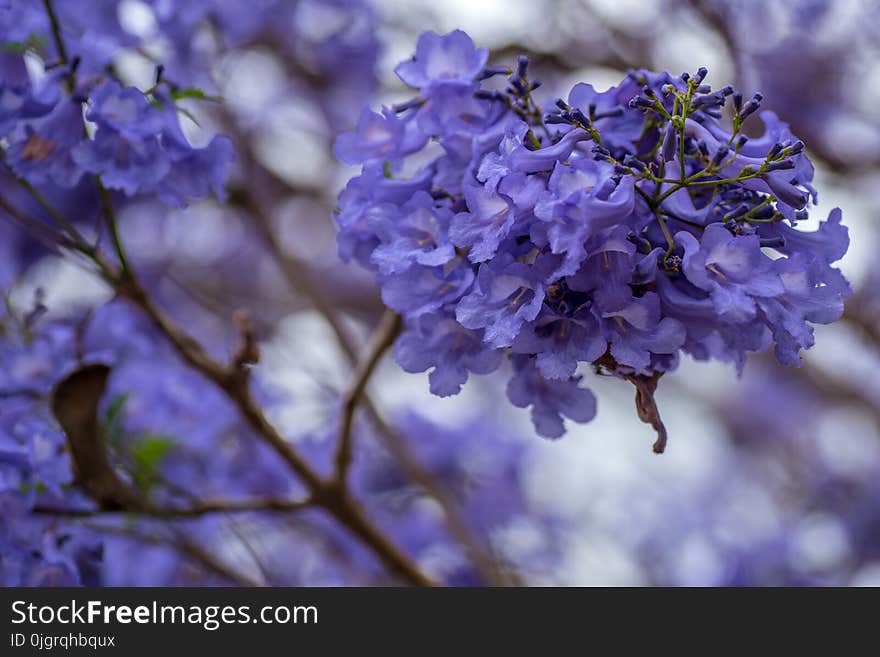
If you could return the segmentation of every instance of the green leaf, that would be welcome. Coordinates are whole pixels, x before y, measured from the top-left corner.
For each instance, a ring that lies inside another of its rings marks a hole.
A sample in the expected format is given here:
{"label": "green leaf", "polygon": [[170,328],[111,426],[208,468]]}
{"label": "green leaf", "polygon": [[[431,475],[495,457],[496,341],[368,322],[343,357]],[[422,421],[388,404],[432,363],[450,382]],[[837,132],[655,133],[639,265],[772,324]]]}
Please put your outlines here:
{"label": "green leaf", "polygon": [[41,481],[30,483],[23,483],[18,487],[18,491],[23,494],[26,494],[30,492],[45,493],[48,489],[45,483]]}
{"label": "green leaf", "polygon": [[129,447],[129,452],[133,462],[132,475],[135,483],[142,491],[147,492],[155,482],[158,469],[164,459],[176,446],[176,442],[173,438],[160,434],[147,434]]}
{"label": "green leaf", "polygon": [[175,101],[183,99],[189,99],[204,100],[214,102],[221,102],[221,97],[206,94],[203,90],[196,87],[188,87],[186,88],[172,90],[170,95]]}
{"label": "green leaf", "polygon": [[18,54],[22,55],[29,51],[40,51],[44,49],[46,45],[46,39],[35,34],[31,34],[26,41],[18,41],[8,42],[0,44],[0,52],[4,52]]}

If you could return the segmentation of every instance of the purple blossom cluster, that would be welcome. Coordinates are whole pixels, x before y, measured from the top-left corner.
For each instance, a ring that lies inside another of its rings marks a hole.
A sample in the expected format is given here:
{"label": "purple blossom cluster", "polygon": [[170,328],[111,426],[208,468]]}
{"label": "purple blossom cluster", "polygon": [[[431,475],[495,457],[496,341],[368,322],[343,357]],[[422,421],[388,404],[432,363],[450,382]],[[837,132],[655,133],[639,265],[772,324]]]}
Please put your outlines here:
{"label": "purple blossom cluster", "polygon": [[340,136],[334,149],[339,159],[363,168],[340,195],[337,214],[339,255],[374,271],[385,303],[405,317],[406,330],[396,343],[396,359],[409,372],[430,371],[431,392],[441,396],[456,394],[471,373],[486,374],[499,368],[506,354],[514,368],[507,395],[515,406],[532,408],[532,419],[539,434],[554,438],[564,434],[564,417],[583,423],[595,416],[595,397],[580,385],[583,362],[636,383],[641,397],[646,385],[677,366],[681,352],[702,360],[730,361],[741,371],[747,353],[774,349],[780,364],[799,364],[801,350],[813,346],[813,325],[839,319],[850,286],[833,264],[846,252],[849,238],[838,208],[814,230],[804,230],[810,201],[816,202],[812,165],[801,143],[773,112],[763,112],[764,135],[749,139],[742,126],[760,108],[761,93],[747,100],[730,86],[714,90],[705,82],[706,68],[682,76],[634,70],[618,85],[600,93],[587,83],[576,84],[566,99],[540,106],[532,94],[540,84],[528,78],[528,60],[521,57],[514,68],[486,66],[490,54],[459,30],[443,36],[427,32],[419,38],[414,57],[396,67],[398,78],[419,92],[412,100],[374,112],[365,108],[354,131]]}
{"label": "purple blossom cluster", "polygon": [[[154,194],[170,205],[184,205],[213,193],[222,197],[224,184],[233,155],[229,139],[217,135],[203,148],[194,148],[183,133],[178,108],[171,92],[160,85],[148,93],[104,77],[74,78],[75,66],[66,70],[67,80],[78,80],[68,93],[63,92],[57,75],[36,85],[27,77],[23,55],[6,53],[0,63],[0,80],[4,93],[12,94],[17,108],[8,112],[3,135],[9,142],[4,155],[6,164],[15,175],[36,186],[51,185],[62,188],[74,188],[88,173],[99,176],[105,188],[119,190],[129,197],[139,194]],[[95,126],[91,137],[85,120]]]}

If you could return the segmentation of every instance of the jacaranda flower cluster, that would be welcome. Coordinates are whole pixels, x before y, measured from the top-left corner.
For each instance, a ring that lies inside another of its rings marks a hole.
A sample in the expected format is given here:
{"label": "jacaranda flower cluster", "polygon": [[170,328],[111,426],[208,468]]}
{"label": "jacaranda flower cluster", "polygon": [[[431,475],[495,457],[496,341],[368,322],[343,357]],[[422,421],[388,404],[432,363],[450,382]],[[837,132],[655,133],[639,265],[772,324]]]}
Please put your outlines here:
{"label": "jacaranda flower cluster", "polygon": [[635,383],[639,416],[659,430],[655,451],[662,451],[666,439],[652,395],[660,375],[676,368],[682,351],[700,360],[732,361],[740,371],[747,353],[774,348],[780,364],[799,364],[799,351],[813,345],[812,325],[839,319],[850,286],[833,264],[848,250],[848,235],[838,208],[814,230],[800,230],[818,193],[811,184],[814,171],[802,144],[772,112],[763,112],[764,135],[749,139],[742,126],[760,108],[761,93],[747,99],[729,85],[714,91],[705,81],[707,69],[679,75],[632,70],[620,84],[600,93],[587,83],[576,84],[566,99],[542,106],[532,96],[539,83],[528,80],[528,60],[522,57],[515,68],[487,67],[489,52],[459,30],[444,36],[426,32],[419,39],[415,56],[396,67],[398,77],[419,92],[413,100],[375,112],[365,108],[355,131],[339,136],[335,150],[341,160],[364,167],[340,195],[337,215],[339,254],[374,271],[385,303],[404,317],[406,328],[396,344],[396,361],[408,372],[430,371],[430,390],[440,396],[456,394],[471,373],[485,374],[497,369],[508,355],[514,372],[506,390],[513,405],[529,407],[538,434],[554,438],[564,434],[564,416],[583,423],[593,418],[596,404],[592,393],[580,386],[579,363]]}

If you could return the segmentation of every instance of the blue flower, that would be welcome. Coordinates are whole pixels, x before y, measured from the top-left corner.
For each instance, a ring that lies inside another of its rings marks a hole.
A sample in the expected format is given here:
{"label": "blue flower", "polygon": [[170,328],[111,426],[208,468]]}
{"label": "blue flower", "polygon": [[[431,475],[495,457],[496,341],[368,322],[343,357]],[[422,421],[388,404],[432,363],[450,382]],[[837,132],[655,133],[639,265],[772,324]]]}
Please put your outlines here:
{"label": "blue flower", "polygon": [[553,380],[568,380],[573,376],[580,362],[593,362],[602,356],[608,348],[608,341],[601,331],[600,322],[589,308],[584,307],[569,315],[545,307],[535,320],[525,325],[512,344],[512,352],[535,355],[535,364],[542,377]]}
{"label": "blue flower", "polygon": [[431,393],[442,397],[457,394],[468,378],[469,373],[488,374],[496,370],[502,362],[503,351],[484,348],[482,331],[466,329],[450,315],[422,315],[413,321],[395,343],[395,359],[406,372],[421,372],[434,368],[429,376]]}
{"label": "blue flower", "polygon": [[528,265],[518,261],[507,252],[492,261],[480,266],[473,292],[461,299],[456,308],[456,318],[464,327],[472,329],[485,329],[485,341],[494,347],[506,347],[512,344],[524,323],[535,319],[542,306],[545,294],[546,267],[538,263]]}
{"label": "blue flower", "polygon": [[355,130],[341,134],[337,139],[334,146],[334,153],[337,158],[349,164],[361,164],[370,160],[392,160],[419,150],[424,144],[427,138],[416,130],[414,123],[402,120],[391,110],[384,108],[381,114],[375,113],[365,107],[361,113]]}
{"label": "blue flower", "polygon": [[573,377],[563,380],[549,380],[543,377],[536,368],[534,359],[527,356],[518,356],[513,359],[516,372],[509,382],[507,388],[507,395],[512,404],[521,408],[532,407],[531,414],[532,421],[538,434],[547,438],[560,438],[565,431],[563,416],[578,422],[588,422],[594,418],[596,413],[596,399],[592,392],[579,386],[580,377]]}
{"label": "blue flower", "polygon": [[482,71],[488,59],[489,51],[485,48],[476,48],[471,38],[461,30],[456,30],[442,36],[432,32],[425,32],[419,37],[416,48],[416,52],[413,58],[398,65],[395,72],[404,83],[414,88],[425,89],[436,83],[457,83],[472,84]]}
{"label": "blue flower", "polygon": [[723,225],[713,224],[708,227],[699,242],[691,233],[681,232],[676,235],[676,240],[684,246],[684,262],[683,271],[689,282],[710,294],[719,317],[735,322],[750,321],[756,313],[755,297],[774,297],[784,293],[783,285],[773,266],[773,261],[762,253],[759,238],[754,235],[734,236]]}
{"label": "blue flower", "polygon": [[507,237],[515,222],[516,211],[510,199],[490,189],[476,185],[466,185],[464,189],[464,195],[469,211],[460,213],[453,218],[450,230],[450,237],[455,246],[469,249],[468,258],[473,262],[482,262],[494,257],[500,243]]}
{"label": "blue flower", "polygon": [[420,265],[414,265],[400,274],[384,277],[382,285],[382,300],[390,307],[410,317],[417,317],[440,310],[447,304],[456,302],[469,290],[474,280],[474,273],[468,268],[457,267],[455,262],[451,262],[441,267],[432,267]]}
{"label": "blue flower", "polygon": [[377,213],[371,217],[370,226],[381,241],[372,252],[371,260],[377,267],[380,274],[386,275],[403,273],[414,263],[429,266],[443,266],[457,256],[455,250],[447,235],[452,213],[448,208],[437,204],[427,192],[418,192],[397,212]]}
{"label": "blue flower", "polygon": [[51,182],[62,187],[75,187],[83,174],[83,169],[73,160],[72,149],[83,140],[82,108],[80,102],[64,101],[56,106],[50,114],[26,124],[23,133],[20,137],[11,139],[7,154],[8,161],[14,172],[36,186]]}

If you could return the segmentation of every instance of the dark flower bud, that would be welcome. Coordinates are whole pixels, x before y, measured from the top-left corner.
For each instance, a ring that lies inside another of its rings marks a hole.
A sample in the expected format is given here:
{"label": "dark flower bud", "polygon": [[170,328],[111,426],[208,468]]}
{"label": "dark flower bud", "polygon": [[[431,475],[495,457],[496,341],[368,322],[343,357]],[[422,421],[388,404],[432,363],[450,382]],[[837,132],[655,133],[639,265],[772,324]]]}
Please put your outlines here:
{"label": "dark flower bud", "polygon": [[527,70],[529,63],[529,58],[525,55],[520,55],[517,60],[517,68],[516,75],[520,78],[525,78]]}
{"label": "dark flower bud", "polygon": [[[480,99],[504,102],[506,99],[503,93],[496,90],[485,90],[481,89],[474,92],[474,97]],[[402,111],[397,109],[400,105],[394,107],[396,112]]]}
{"label": "dark flower bud", "polygon": [[605,118],[611,118],[618,117],[623,115],[624,111],[623,107],[618,106],[604,112],[594,114],[594,120],[597,120]]}
{"label": "dark flower bud", "polygon": [[749,206],[745,204],[741,204],[726,214],[725,218],[729,220],[731,219],[735,219],[745,214],[749,211]]}
{"label": "dark flower bud", "polygon": [[654,108],[654,104],[645,98],[639,96],[635,96],[630,100],[628,104],[630,108],[639,108],[650,109]]}
{"label": "dark flower bud", "polygon": [[713,157],[711,162],[711,166],[715,167],[719,165],[729,152],[729,148],[726,146],[720,146]]}
{"label": "dark flower bud", "polygon": [[570,120],[567,120],[563,115],[557,114],[546,114],[544,117],[545,124],[571,124]]}
{"label": "dark flower bud", "polygon": [[795,168],[795,163],[791,160],[779,160],[770,163],[767,167],[767,171],[787,170]]}
{"label": "dark flower bud", "polygon": [[486,67],[480,74],[477,79],[482,80],[490,78],[497,75],[510,75],[510,69],[506,67]]}
{"label": "dark flower bud", "polygon": [[742,93],[738,92],[733,92],[733,103],[735,111],[738,113],[741,111],[742,107],[743,98]]}
{"label": "dark flower bud", "polygon": [[787,155],[793,155],[798,154],[802,152],[805,146],[803,141],[799,140],[790,146],[785,149]]}
{"label": "dark flower bud", "polygon": [[753,100],[749,100],[743,105],[742,110],[738,113],[741,120],[745,119],[759,109],[759,103]]}
{"label": "dark flower bud", "polygon": [[632,154],[627,154],[623,160],[623,164],[631,168],[635,169],[639,171],[644,171],[646,167],[645,163],[631,155]]}
{"label": "dark flower bud", "polygon": [[772,160],[781,152],[784,147],[782,143],[776,142],[771,148],[768,152],[766,156],[768,160]]}
{"label": "dark flower bud", "polygon": [[695,81],[699,84],[704,80],[708,73],[708,69],[705,67],[700,67],[697,71],[695,75]]}
{"label": "dark flower bud", "polygon": [[591,121],[586,117],[580,109],[574,109],[571,111],[571,115],[574,120],[580,123],[584,126],[587,127],[591,125]]}

